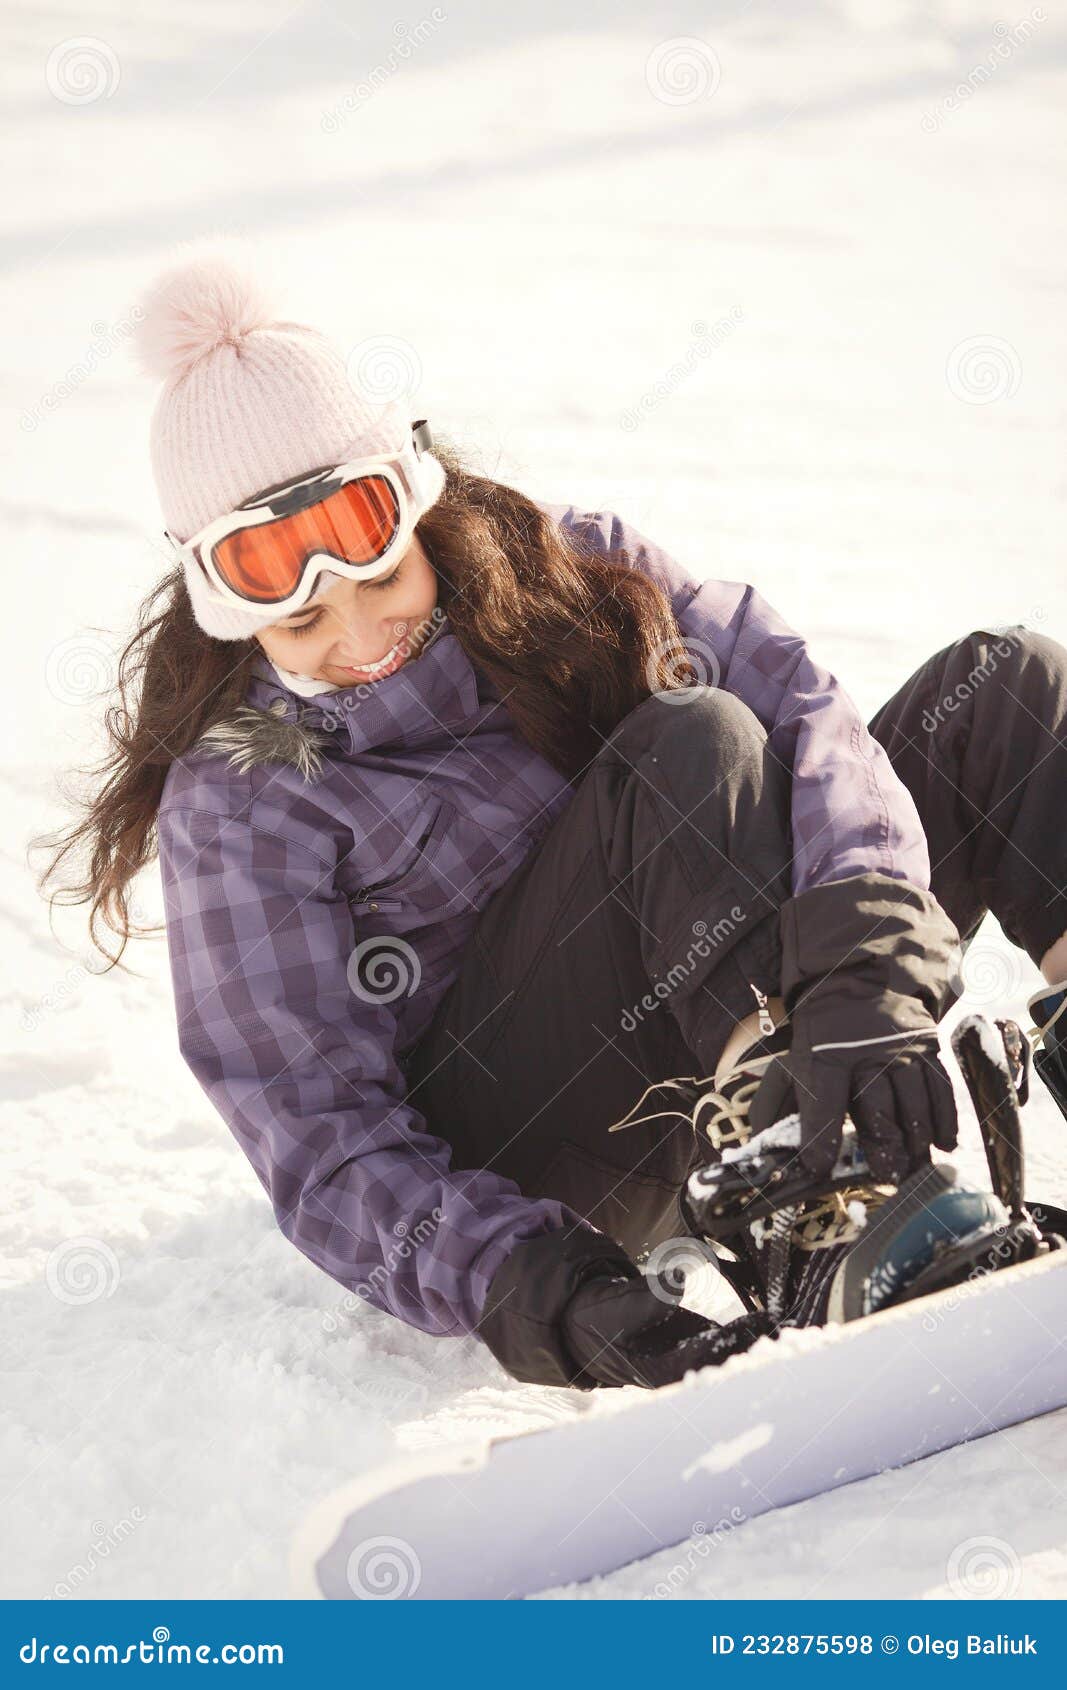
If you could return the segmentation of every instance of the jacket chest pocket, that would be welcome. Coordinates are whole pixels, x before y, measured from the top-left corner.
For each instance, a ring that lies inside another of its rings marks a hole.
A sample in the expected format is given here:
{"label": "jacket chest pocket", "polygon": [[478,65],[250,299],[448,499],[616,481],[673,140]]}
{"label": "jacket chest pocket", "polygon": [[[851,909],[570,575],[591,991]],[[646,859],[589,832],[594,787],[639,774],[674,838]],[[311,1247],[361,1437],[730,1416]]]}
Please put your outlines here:
{"label": "jacket chest pocket", "polygon": [[463,883],[462,863],[454,841],[455,811],[449,803],[441,803],[429,817],[423,816],[413,825],[414,842],[381,877],[364,879],[356,872],[357,888],[348,896],[353,909],[393,915],[409,911],[421,918],[450,909]]}

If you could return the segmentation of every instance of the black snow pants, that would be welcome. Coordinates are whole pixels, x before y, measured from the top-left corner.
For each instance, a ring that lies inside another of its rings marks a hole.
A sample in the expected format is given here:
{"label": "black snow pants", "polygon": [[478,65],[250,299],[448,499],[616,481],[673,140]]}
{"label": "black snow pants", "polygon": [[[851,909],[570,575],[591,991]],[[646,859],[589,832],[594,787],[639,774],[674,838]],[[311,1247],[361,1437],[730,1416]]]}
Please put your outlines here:
{"label": "black snow pants", "polygon": [[[606,1128],[629,1113],[650,1084],[678,1075],[711,1076],[732,1026],[780,988],[779,907],[790,895],[790,778],[749,707],[725,691],[705,686],[684,705],[648,698],[621,722],[576,784],[575,796],[528,858],[482,909],[456,978],[407,1064],[410,1097],[434,1133],[454,1145],[453,1168],[486,1167],[514,1180],[523,1194],[561,1199],[633,1255],[685,1231],[676,1196],[690,1168],[703,1159],[686,1118],[634,1124],[610,1136]],[[930,848],[932,890],[967,944],[988,910],[1035,963],[1067,927],[1067,649],[1050,638],[1021,629],[975,631],[929,658],[868,724],[915,801]]]}

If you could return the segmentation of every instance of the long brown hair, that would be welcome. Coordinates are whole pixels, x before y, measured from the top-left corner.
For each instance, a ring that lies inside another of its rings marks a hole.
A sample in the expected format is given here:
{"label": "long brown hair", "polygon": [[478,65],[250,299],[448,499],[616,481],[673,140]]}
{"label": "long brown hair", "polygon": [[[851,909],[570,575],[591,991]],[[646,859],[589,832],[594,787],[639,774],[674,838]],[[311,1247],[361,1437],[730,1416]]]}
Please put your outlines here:
{"label": "long brown hair", "polygon": [[[434,452],[447,472],[443,496],[420,519],[416,530],[439,579],[439,603],[467,656],[494,684],[520,735],[570,780],[584,771],[605,737],[654,687],[678,685],[679,669],[689,669],[669,598],[621,552],[607,560],[576,534],[567,535],[522,492],[469,470],[452,445],[435,438]],[[94,796],[77,802],[81,817],[66,830],[33,840],[30,848],[53,851],[37,885],[52,906],[90,904],[89,937],[112,966],[119,964],[129,938],[164,930],[135,922],[130,903],[131,881],[156,854],[156,820],[167,772],[209,728],[242,702],[259,643],[215,640],[197,625],[180,566],[162,578],[141,605],[135,630],[119,659],[114,700],[104,712],[109,748],[100,765],[78,772],[90,778]],[[80,854],[85,866],[80,880],[47,894],[62,865]],[[100,922],[122,940],[114,956],[100,941]]]}

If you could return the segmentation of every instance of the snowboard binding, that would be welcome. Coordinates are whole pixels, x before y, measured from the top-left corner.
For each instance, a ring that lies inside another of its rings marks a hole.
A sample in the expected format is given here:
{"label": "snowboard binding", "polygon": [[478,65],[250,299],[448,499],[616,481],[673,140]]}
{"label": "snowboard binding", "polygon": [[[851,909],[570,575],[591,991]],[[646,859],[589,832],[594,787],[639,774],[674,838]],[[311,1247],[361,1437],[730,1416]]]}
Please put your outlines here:
{"label": "snowboard binding", "polygon": [[1067,1211],[1025,1201],[1021,1109],[1029,1096],[1030,1044],[1014,1021],[971,1014],[959,1022],[950,1040],[977,1114],[992,1185],[990,1193],[964,1179],[950,1162],[926,1162],[897,1186],[874,1182],[855,1132],[847,1126],[836,1165],[824,1179],[814,1181],[798,1167],[799,1117],[787,1116],[762,1133],[721,1149],[721,1160],[692,1171],[680,1199],[685,1223],[714,1250],[721,1271],[750,1312],[759,1311],[773,1328],[847,1321],[969,1281],[1067,1245]]}

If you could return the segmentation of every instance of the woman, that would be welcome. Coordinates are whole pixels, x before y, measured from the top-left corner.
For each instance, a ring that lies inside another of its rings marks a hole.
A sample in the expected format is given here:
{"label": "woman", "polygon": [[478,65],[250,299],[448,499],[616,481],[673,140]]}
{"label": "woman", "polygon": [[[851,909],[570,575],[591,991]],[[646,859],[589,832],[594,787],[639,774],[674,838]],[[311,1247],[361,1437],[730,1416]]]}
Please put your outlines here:
{"label": "woman", "polygon": [[88,841],[92,868],[74,894],[126,941],[129,881],[158,848],[181,1053],[253,1164],[287,1238],[357,1296],[428,1333],[477,1333],[516,1378],[584,1387],[669,1380],[717,1355],[717,1328],[649,1288],[633,1257],[685,1231],[678,1190],[723,1136],[698,1139],[688,1110],[608,1134],[653,1087],[685,1075],[728,1116],[740,1108],[719,1070],[761,1079],[750,1123],[799,1109],[802,1165],[816,1175],[833,1163],[848,1110],[876,1182],[898,1182],[956,1142],[955,1109],[935,1041],[960,949],[989,908],[1056,986],[1067,976],[1064,834],[1055,808],[1063,788],[1067,652],[1035,634],[975,632],[932,658],[875,717],[871,738],[842,688],[751,586],[696,580],[616,516],[544,504],[469,471],[394,407],[369,406],[352,391],[340,353],[313,329],[278,319],[242,267],[212,253],[172,266],[146,294],[138,340],[144,366],[164,383],[152,421],[152,468],[178,566],[153,592],[123,661],[106,784],[55,858]]}

